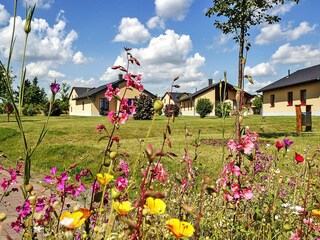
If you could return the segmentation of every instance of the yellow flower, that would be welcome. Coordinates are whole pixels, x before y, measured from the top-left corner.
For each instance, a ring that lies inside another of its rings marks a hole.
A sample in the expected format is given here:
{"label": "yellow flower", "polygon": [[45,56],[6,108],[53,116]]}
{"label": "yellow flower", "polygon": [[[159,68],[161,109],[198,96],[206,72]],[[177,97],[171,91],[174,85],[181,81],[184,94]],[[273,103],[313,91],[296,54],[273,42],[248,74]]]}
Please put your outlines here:
{"label": "yellow flower", "polygon": [[106,185],[115,177],[109,174],[105,173],[104,174],[103,176],[101,173],[100,173],[98,173],[97,175],[97,179],[102,185]]}
{"label": "yellow flower", "polygon": [[192,236],[194,232],[194,228],[190,223],[186,222],[182,222],[178,219],[170,219],[166,222],[166,226],[176,238],[181,238],[187,236]]}
{"label": "yellow flower", "polygon": [[117,213],[121,215],[125,215],[129,213],[128,212],[132,210],[133,208],[130,201],[126,201],[122,202],[113,202],[113,207],[116,211]]}
{"label": "yellow flower", "polygon": [[313,210],[312,211],[312,215],[318,218],[320,218],[320,210],[319,209],[315,209]]}
{"label": "yellow flower", "polygon": [[65,212],[61,214],[60,219],[60,224],[69,229],[74,229],[81,226],[90,215],[89,210],[85,209],[79,209],[81,210],[72,213],[68,212]]}
{"label": "yellow flower", "polygon": [[144,208],[149,211],[150,211],[151,214],[163,214],[165,212],[166,206],[165,202],[164,202],[160,199],[157,198],[155,199],[151,197],[148,197],[146,200],[146,205],[144,205]]}

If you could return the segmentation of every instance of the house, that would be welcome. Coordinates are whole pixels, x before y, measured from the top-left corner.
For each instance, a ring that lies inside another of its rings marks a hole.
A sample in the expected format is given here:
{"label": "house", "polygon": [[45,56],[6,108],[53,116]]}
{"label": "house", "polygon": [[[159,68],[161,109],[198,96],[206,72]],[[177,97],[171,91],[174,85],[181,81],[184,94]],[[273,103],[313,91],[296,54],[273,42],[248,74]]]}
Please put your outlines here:
{"label": "house", "polygon": [[163,105],[169,104],[169,99],[171,99],[170,102],[172,104],[176,104],[174,105],[180,106],[180,99],[183,98],[187,97],[191,94],[190,93],[182,92],[166,92],[161,99],[161,101],[165,104]]}
{"label": "house", "polygon": [[[224,101],[230,103],[233,108],[237,107],[236,106],[236,93],[237,91],[234,86],[228,83],[222,83],[226,89],[226,93],[225,99],[220,93],[220,83],[213,83],[211,78],[208,81],[208,86],[194,93],[180,99],[180,110],[182,115],[191,116],[199,115],[196,112],[196,107],[197,103],[200,98],[204,98],[208,99],[213,103],[214,107],[211,115],[215,115],[215,108],[219,102],[220,102],[224,99],[226,100]],[[252,115],[251,104],[251,100],[254,96],[244,91],[244,102],[245,102],[244,106],[248,109],[247,113]],[[221,91],[223,94],[224,87],[222,87]]]}
{"label": "house", "polygon": [[[70,93],[69,98],[69,115],[80,116],[96,116],[105,115],[111,110],[117,111],[119,108],[120,101],[114,98],[110,102],[106,99],[105,94],[107,88],[107,84],[95,88],[73,87]],[[157,97],[155,95],[146,90],[141,93],[136,89],[132,87],[132,90],[126,91],[125,97],[128,99],[128,103],[130,106],[132,99],[141,95],[139,94],[147,94],[153,98]],[[124,93],[126,86],[126,82],[123,78],[122,74],[119,73],[118,80],[111,82],[113,89],[118,88],[120,89],[120,97],[122,97]]]}
{"label": "house", "polygon": [[262,109],[263,113],[263,116],[296,116],[295,105],[301,105],[301,106],[312,105],[311,110],[313,115],[320,116],[320,65],[314,66],[302,69],[290,74],[290,71],[288,71],[288,75],[278,80],[273,83],[262,88],[257,91],[263,93],[263,105]]}

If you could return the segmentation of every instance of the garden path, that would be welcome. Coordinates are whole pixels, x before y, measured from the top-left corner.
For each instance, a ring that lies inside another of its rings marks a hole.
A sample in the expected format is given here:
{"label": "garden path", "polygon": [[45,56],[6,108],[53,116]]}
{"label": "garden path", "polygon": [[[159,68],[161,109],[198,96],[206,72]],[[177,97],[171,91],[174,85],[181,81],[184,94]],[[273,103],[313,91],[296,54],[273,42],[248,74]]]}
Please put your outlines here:
{"label": "garden path", "polygon": [[[16,221],[18,213],[16,211],[16,207],[22,205],[24,201],[22,193],[19,187],[23,184],[23,180],[22,176],[17,176],[17,184],[11,185],[10,187],[15,187],[20,190],[17,192],[13,192],[8,196],[4,197],[0,203],[0,213],[6,213],[7,217],[0,225],[0,239],[3,240],[12,239],[16,240],[17,239],[21,239],[21,233],[17,233],[16,231],[12,229],[11,224],[12,222]],[[37,196],[45,196],[43,195],[50,196],[50,190],[46,190],[46,188],[40,184],[40,181],[32,181],[33,190]],[[0,171],[0,182],[5,178],[10,180],[10,174],[6,171]],[[74,205],[76,202],[68,198],[66,202],[67,203]]]}

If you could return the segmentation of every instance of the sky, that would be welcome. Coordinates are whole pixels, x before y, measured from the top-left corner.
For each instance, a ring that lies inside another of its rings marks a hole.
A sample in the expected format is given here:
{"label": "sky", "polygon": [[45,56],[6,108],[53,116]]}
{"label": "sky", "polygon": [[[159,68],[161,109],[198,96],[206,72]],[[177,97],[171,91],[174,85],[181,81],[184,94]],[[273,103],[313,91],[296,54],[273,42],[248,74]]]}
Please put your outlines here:
{"label": "sky", "polygon": [[[238,46],[234,41],[232,35],[225,35],[213,25],[215,18],[205,16],[207,9],[213,5],[212,0],[125,0],[119,1],[97,0],[18,0],[16,27],[16,39],[12,62],[12,71],[18,77],[13,83],[17,87],[21,63],[21,55],[25,36],[23,30],[25,20],[26,4],[37,4],[32,23],[32,30],[29,36],[26,54],[27,79],[38,78],[40,86],[49,91],[49,84],[55,80],[59,83],[65,82],[72,87],[97,87],[117,80],[120,70],[111,70],[111,66],[120,65],[126,67],[126,55],[123,47],[132,48],[131,53],[140,62],[141,66],[130,66],[129,72],[133,74],[142,74],[142,79],[145,89],[160,96],[169,91],[172,80],[178,76],[179,92],[194,92],[208,85],[208,78],[218,83],[223,77],[223,73],[227,72],[228,83],[237,85]],[[245,83],[245,90],[253,94],[259,89],[287,75],[289,69],[292,74],[296,70],[315,65],[320,64],[320,33],[319,29],[320,17],[320,0],[300,0],[299,4],[287,3],[270,10],[281,17],[281,21],[277,24],[254,26],[249,30],[251,47],[248,53],[245,73],[252,76],[255,84]],[[0,0],[0,60],[6,63],[13,24],[13,0]]]}

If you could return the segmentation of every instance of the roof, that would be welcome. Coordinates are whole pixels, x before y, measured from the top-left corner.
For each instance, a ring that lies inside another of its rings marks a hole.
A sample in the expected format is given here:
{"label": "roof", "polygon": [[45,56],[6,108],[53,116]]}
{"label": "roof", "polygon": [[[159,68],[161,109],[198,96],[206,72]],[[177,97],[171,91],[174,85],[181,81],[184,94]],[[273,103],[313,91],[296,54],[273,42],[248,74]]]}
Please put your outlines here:
{"label": "roof", "polygon": [[301,84],[314,81],[319,81],[320,79],[320,64],[318,65],[317,65],[299,70],[289,75],[278,80],[273,83],[266,86],[258,90],[257,92],[269,91],[270,90],[287,87],[290,86]]}
{"label": "roof", "polygon": [[[74,87],[74,89],[80,89],[81,93],[76,90],[78,94],[78,97],[72,99],[74,100],[78,100],[80,99],[89,97],[97,94],[101,92],[102,91],[106,91],[107,87],[108,84],[104,84],[96,88],[86,88]],[[120,83],[125,82],[124,78],[110,83],[114,89],[115,88],[118,87]],[[156,96],[150,92],[146,90],[142,91],[146,94],[150,95],[153,98],[157,97]]]}
{"label": "roof", "polygon": [[[219,84],[221,83],[215,83],[213,84],[212,84],[194,93],[189,96],[189,99],[192,99],[208,91],[217,87],[219,87]],[[243,93],[250,98],[255,96],[246,92]],[[227,85],[229,88],[233,88],[235,87],[231,84],[227,83]],[[185,97],[184,99],[186,99]]]}
{"label": "roof", "polygon": [[174,102],[178,102],[180,101],[180,97],[185,94],[188,95],[190,95],[190,93],[184,92],[166,92],[162,98],[163,99],[167,93],[169,96],[169,94],[173,97],[171,98]]}

